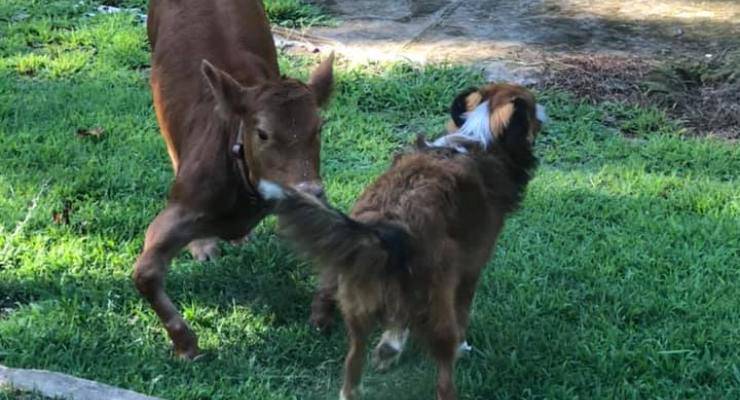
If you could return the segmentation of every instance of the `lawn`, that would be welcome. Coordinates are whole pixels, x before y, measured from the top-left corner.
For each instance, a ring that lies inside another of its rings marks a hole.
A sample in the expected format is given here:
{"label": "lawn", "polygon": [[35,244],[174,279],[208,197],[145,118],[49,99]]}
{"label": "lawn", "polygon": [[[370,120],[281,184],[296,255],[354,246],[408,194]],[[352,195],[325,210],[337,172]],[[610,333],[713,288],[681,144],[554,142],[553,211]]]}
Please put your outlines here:
{"label": "lawn", "polygon": [[[169,341],[157,318],[129,280],[148,223],[164,204],[173,173],[153,113],[147,78],[148,52],[144,28],[134,13],[87,16],[100,2],[69,0],[1,0],[0,5],[0,363],[13,367],[51,369],[170,399],[336,399],[346,342],[341,327],[325,338],[313,332],[306,323],[314,278],[310,265],[295,258],[275,234],[271,218],[258,227],[249,243],[239,246],[224,244],[221,260],[200,264],[184,252],[172,265],[167,289],[201,338],[207,357],[192,364],[173,359]],[[731,142],[690,137],[661,111],[611,103],[588,105],[562,91],[538,93],[552,120],[536,145],[541,164],[521,210],[509,220],[494,257],[486,270],[476,298],[469,339],[475,350],[460,360],[456,374],[461,399],[548,398],[740,398],[740,145]],[[403,63],[353,66],[338,63],[336,92],[323,133],[322,166],[330,200],[344,209],[417,133],[439,134],[445,121],[446,107],[458,90],[483,81],[479,72],[442,64],[422,68]],[[364,399],[431,399],[434,392],[434,366],[418,346],[413,346],[396,369],[382,375],[368,369],[363,382]],[[271,14],[283,24],[316,18],[316,11],[287,0]],[[279,62],[286,73],[304,78],[319,58],[282,54]],[[141,6],[145,1],[117,1],[124,6]]]}

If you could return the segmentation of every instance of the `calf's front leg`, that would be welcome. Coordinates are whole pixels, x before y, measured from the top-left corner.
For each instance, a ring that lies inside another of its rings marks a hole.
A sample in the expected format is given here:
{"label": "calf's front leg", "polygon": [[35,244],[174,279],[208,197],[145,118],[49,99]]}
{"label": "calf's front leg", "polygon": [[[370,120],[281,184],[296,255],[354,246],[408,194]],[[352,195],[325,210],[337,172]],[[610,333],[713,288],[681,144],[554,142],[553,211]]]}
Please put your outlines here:
{"label": "calf's front leg", "polygon": [[165,278],[170,262],[181,249],[192,240],[205,236],[206,232],[198,224],[198,219],[194,213],[180,206],[169,204],[152,222],[147,229],[143,252],[139,255],[134,268],[133,279],[136,286],[141,295],[146,298],[164,326],[174,345],[175,354],[185,359],[194,359],[199,353],[197,338],[166,293],[164,288]]}

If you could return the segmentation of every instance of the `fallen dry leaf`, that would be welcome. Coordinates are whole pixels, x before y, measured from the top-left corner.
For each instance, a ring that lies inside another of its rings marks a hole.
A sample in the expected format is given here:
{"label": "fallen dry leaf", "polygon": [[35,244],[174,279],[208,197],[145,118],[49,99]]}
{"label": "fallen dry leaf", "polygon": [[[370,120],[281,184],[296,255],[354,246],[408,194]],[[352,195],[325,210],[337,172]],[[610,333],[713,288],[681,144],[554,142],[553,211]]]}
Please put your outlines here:
{"label": "fallen dry leaf", "polygon": [[52,214],[52,219],[55,224],[59,224],[68,225],[70,222],[70,214],[72,210],[71,204],[65,201],[63,207],[61,211],[54,211]]}
{"label": "fallen dry leaf", "polygon": [[105,130],[101,127],[93,127],[95,128],[87,129],[78,129],[77,132],[77,136],[82,137],[91,137],[98,138],[102,137],[105,133]]}

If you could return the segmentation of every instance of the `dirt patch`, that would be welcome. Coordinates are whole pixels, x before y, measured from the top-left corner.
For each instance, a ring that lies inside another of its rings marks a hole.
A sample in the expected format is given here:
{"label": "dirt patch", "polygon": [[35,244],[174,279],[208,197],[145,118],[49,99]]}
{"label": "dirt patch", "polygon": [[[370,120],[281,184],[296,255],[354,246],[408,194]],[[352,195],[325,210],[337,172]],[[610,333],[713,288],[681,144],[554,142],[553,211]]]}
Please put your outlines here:
{"label": "dirt patch", "polygon": [[658,65],[634,56],[601,55],[587,54],[574,54],[555,58],[548,59],[539,86],[548,89],[563,89],[572,93],[577,97],[592,102],[615,101],[640,102],[645,97],[639,85],[648,73]]}
{"label": "dirt patch", "polygon": [[312,28],[303,33],[319,40],[309,40],[336,49],[348,59],[361,62],[380,59],[409,60],[422,63],[440,61],[468,64],[481,69],[490,80],[504,80],[542,87],[563,89],[594,102],[609,100],[660,106],[698,135],[714,135],[731,138],[740,136],[737,72],[723,73],[718,71],[739,71],[740,57],[729,59],[719,56],[726,49],[740,49],[740,2],[733,0],[694,1],[690,0],[658,0],[646,2],[627,2],[619,0],[483,0],[479,1],[445,0],[312,0],[342,21],[337,26]]}
{"label": "dirt patch", "polygon": [[696,60],[690,59],[666,64],[650,72],[641,86],[649,100],[666,109],[668,113],[681,119],[697,135],[713,135],[733,139],[740,139],[740,50],[725,51],[717,55],[708,53],[704,60]]}
{"label": "dirt patch", "polygon": [[740,51],[731,52],[726,51],[716,55],[707,55],[702,58],[686,58],[660,62],[639,57],[622,55],[576,54],[547,59],[542,79],[538,84],[539,88],[567,90],[579,98],[595,103],[607,101],[624,102],[646,106],[656,106],[665,110],[669,115],[683,123],[693,135],[714,136],[730,139],[740,139]]}

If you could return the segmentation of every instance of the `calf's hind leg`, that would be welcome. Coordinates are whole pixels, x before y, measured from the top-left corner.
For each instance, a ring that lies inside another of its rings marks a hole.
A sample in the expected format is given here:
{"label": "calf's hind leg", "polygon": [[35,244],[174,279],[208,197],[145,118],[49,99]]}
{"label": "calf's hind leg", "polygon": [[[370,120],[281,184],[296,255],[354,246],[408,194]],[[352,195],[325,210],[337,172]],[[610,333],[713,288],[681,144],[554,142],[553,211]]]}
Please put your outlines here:
{"label": "calf's hind leg", "polygon": [[189,327],[165,291],[164,286],[166,273],[173,257],[187,244],[192,240],[198,238],[201,234],[196,223],[197,219],[193,213],[176,205],[169,205],[152,222],[147,229],[143,251],[139,256],[136,262],[133,275],[134,282],[138,290],[148,301],[164,325],[166,330],[174,345],[174,349],[177,355],[186,359],[192,359],[198,355],[197,337]]}

